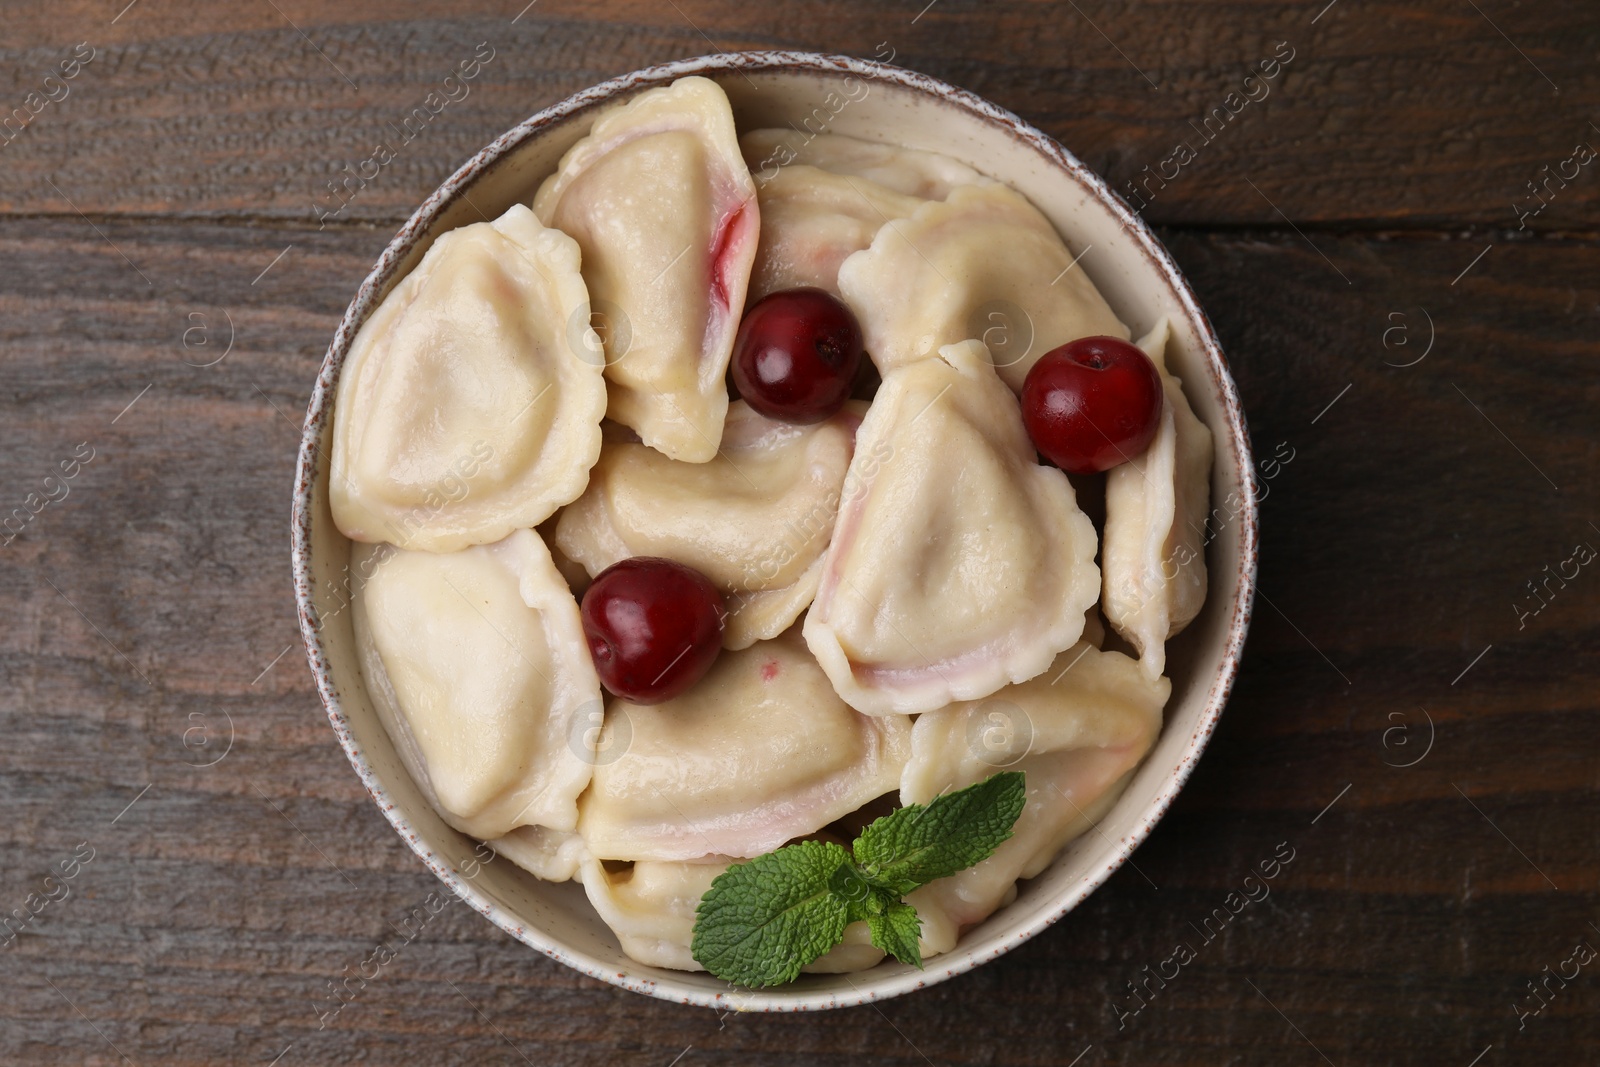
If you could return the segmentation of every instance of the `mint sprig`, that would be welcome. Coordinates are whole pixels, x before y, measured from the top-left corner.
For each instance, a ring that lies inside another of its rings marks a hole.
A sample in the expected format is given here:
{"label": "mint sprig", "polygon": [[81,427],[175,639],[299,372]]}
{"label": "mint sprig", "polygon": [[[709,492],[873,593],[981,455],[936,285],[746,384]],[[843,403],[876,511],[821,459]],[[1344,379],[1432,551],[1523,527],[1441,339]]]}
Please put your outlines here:
{"label": "mint sprig", "polygon": [[1026,802],[1024,774],[1004,771],[972,786],[936,798],[927,805],[907,805],[863,828],[850,850],[829,842],[803,841],[734,866],[716,878],[699,903],[691,946],[692,957],[715,976],[736,984],[755,988],[792,982],[802,969],[839,943],[849,922],[866,921],[872,944],[907,965],[923,967],[918,943],[921,921],[914,907],[900,899],[918,887],[972,866],[989,857],[1011,834]]}
{"label": "mint sprig", "polygon": [[832,874],[851,860],[848,852],[837,844],[809,841],[787,846],[730,869],[717,877],[699,904],[692,942],[692,956],[712,973],[754,988],[792,982],[802,968],[841,940],[848,921],[849,904],[829,887]]}
{"label": "mint sprig", "polygon": [[919,941],[921,922],[915,907],[900,901],[890,901],[884,915],[867,917],[871,941],[875,945],[902,962],[922,969]]}
{"label": "mint sprig", "polygon": [[1025,803],[1023,776],[1019,771],[996,774],[972,786],[936,798],[927,805],[911,805],[897,810],[865,827],[853,845],[854,858],[867,881],[899,897],[926,883],[948,876],[981,862],[1009,837]]}

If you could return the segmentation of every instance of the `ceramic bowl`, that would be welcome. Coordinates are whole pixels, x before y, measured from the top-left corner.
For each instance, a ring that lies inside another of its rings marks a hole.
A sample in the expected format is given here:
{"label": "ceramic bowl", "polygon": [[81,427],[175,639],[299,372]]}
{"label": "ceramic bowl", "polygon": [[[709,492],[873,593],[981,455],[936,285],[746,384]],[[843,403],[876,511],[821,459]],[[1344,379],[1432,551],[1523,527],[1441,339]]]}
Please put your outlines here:
{"label": "ceramic bowl", "polygon": [[[816,1010],[886,999],[961,974],[1034,936],[1074,908],[1116,870],[1165,813],[1210,737],[1236,674],[1252,602],[1257,550],[1257,518],[1251,455],[1240,403],[1210,324],[1174,263],[1142,221],[1093,173],[1046,134],[973,94],[903,69],[850,58],[807,53],[763,52],[707,56],[665,64],[606,81],[534,115],[481,150],[423,203],[386,248],[343,316],[315,384],[303,432],[293,510],[293,570],[300,623],[313,672],[334,731],[366,789],[397,832],[450,889],[514,938],[560,962],[620,987],[684,1004],[766,1011]],[[1041,875],[1020,885],[1015,901],[964,934],[955,950],[929,960],[922,972],[889,959],[859,974],[804,975],[790,986],[757,992],[740,991],[706,974],[660,970],[627,959],[576,883],[544,883],[503,861],[474,867],[474,841],[445,825],[409,778],[367,695],[351,630],[349,544],[331,522],[327,488],[331,419],[337,382],[351,341],[368,315],[442,232],[498,214],[529,196],[604,106],[693,73],[710,77],[726,89],[740,130],[789,126],[944,152],[1021,191],[1051,219],[1115,311],[1139,336],[1165,314],[1174,325],[1168,361],[1216,442],[1212,494],[1221,525],[1207,552],[1211,587],[1205,609],[1168,651],[1172,694],[1162,735],[1096,831],[1083,834]]]}

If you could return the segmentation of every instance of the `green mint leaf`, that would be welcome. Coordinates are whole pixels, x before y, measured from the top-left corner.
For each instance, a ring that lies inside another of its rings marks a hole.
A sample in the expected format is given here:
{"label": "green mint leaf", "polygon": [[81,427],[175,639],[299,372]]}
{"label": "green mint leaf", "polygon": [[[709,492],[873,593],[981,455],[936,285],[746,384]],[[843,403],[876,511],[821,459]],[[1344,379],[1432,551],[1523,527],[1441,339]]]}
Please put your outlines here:
{"label": "green mint leaf", "polygon": [[849,901],[848,919],[850,923],[870,920],[881,917],[897,899],[890,894],[875,887],[869,887],[868,895],[864,899]]}
{"label": "green mint leaf", "polygon": [[946,877],[981,862],[1013,834],[1013,826],[1027,802],[1022,772],[1001,772],[967,788],[936,797],[928,805],[909,805],[873,822],[863,830],[853,845],[854,859],[866,881],[896,897],[939,878]]}
{"label": "green mint leaf", "polygon": [[840,844],[808,841],[790,845],[730,868],[715,879],[699,904],[691,945],[692,957],[718,979],[753,988],[792,982],[804,967],[840,942],[851,906],[830,888],[830,880],[839,869],[850,865],[850,855]]}
{"label": "green mint leaf", "polygon": [[[829,888],[838,898],[850,906],[852,913],[851,922],[869,913],[881,912],[882,906],[873,902],[874,889],[867,881],[856,866],[847,860],[836,869],[829,879]],[[861,908],[867,909],[859,916],[854,913]]]}
{"label": "green mint leaf", "polygon": [[903,963],[922,969],[919,942],[921,921],[914,907],[899,901],[891,901],[884,914],[867,918],[872,944]]}
{"label": "green mint leaf", "polygon": [[699,903],[691,945],[692,957],[717,978],[752,988],[793,982],[803,968],[839,943],[849,922],[867,922],[871,943],[909,966],[922,967],[919,942],[921,921],[914,907],[899,899],[914,888],[980,863],[1008,838],[1026,803],[1024,774],[1004,771],[970,787],[898,810],[865,827],[850,850],[830,842],[804,841],[735,866],[717,877]]}

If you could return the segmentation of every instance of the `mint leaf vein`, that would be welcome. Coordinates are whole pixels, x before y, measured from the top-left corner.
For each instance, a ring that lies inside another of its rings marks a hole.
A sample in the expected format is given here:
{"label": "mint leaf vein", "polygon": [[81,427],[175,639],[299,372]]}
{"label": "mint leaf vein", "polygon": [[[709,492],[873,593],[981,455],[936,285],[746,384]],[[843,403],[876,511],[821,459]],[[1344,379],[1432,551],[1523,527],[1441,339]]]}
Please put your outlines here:
{"label": "mint leaf vein", "polygon": [[1027,802],[1023,775],[1019,772],[1003,772],[970,787],[934,798],[928,805],[911,805],[897,810],[865,827],[853,846],[854,859],[870,883],[901,896],[920,886],[980,863],[1012,835],[1014,825]]}
{"label": "mint leaf vein", "polygon": [[848,905],[829,888],[830,876],[849,861],[849,853],[837,844],[809,841],[783,847],[746,863],[733,866],[715,879],[698,907],[691,946],[691,955],[714,975],[753,988],[792,982],[803,966],[817,959],[840,941],[847,923]]}
{"label": "mint leaf vein", "polygon": [[926,805],[909,805],[877,820],[863,830],[849,850],[833,842],[803,841],[731,867],[715,879],[698,906],[691,946],[692,957],[715,976],[753,989],[793,981],[805,967],[839,943],[849,922],[866,921],[872,944],[900,961],[920,969],[920,916],[900,898],[922,885],[983,862],[1009,837],[1026,804],[1025,778],[1021,772],[1002,772],[970,787],[940,796]]}

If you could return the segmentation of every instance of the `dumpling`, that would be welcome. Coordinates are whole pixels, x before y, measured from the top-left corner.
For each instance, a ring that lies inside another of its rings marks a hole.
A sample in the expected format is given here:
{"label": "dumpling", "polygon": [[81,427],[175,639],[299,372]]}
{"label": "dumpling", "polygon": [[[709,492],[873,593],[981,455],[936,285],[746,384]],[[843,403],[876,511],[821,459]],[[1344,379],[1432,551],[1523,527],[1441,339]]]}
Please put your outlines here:
{"label": "dumpling", "polygon": [[774,291],[810,285],[838,295],[838,269],[846,257],[869,246],[884,222],[909,217],[925,201],[895,192],[866,178],[839,175],[803,164],[784,167],[768,180],[757,184],[761,213],[761,234],[748,297],[750,303]]}
{"label": "dumpling", "polygon": [[[901,778],[902,803],[927,803],[941,792],[968,786],[1002,769],[1019,770],[1027,775],[1028,800],[1013,837],[979,865],[917,889],[907,896],[921,918],[920,948],[925,958],[953,949],[963,929],[987,917],[1014,896],[1016,880],[1040,874],[1062,848],[1108,810],[1160,731],[1162,710],[1171,689],[1166,679],[1149,680],[1129,657],[1081,643],[1061,654],[1047,672],[1026,683],[1010,686],[986,700],[957,703],[919,717],[911,731],[912,755]],[[585,863],[583,881],[589,897],[631,958],[654,966],[699,970],[689,951],[697,903],[730,861],[725,857],[707,857],[699,862],[642,861],[616,871],[592,859]],[[874,966],[883,954],[872,946],[864,923],[848,926],[844,943],[804,969],[810,972],[849,972]]]}
{"label": "dumpling", "polygon": [[356,600],[354,624],[366,682],[378,714],[412,776],[448,824],[486,841],[528,824],[564,831],[577,829],[578,798],[589,783],[595,756],[600,689],[582,631],[577,603],[534,532],[521,529],[497,544],[441,554],[381,548],[360,550],[380,557]]}
{"label": "dumpling", "polygon": [[860,429],[845,496],[824,563],[819,591],[803,625],[806,641],[842,699],[858,710],[873,715],[932,711],[954,700],[977,699],[1045,670],[1057,652],[1078,641],[1100,585],[1093,525],[1077,506],[1069,479],[1058,468],[1039,466],[1016,400],[996,375],[981,342],[969,341],[941,349],[939,355],[889,371]]}
{"label": "dumpling", "polygon": [[838,289],[860,320],[867,351],[881,372],[924,358],[941,347],[974,336],[991,343],[1002,380],[1019,394],[1028,370],[1046,351],[1083,336],[1108,335],[1126,339],[1129,334],[1046,218],[1020,194],[1001,183],[956,187],[945,201],[925,204],[909,219],[885,223],[869,247],[848,257],[838,271]]}
{"label": "dumpling", "polygon": [[415,269],[395,287],[364,324],[349,349],[337,389],[329,492],[334,521],[353,540],[442,552],[499,540],[515,529],[534,526],[581,493],[599,450],[606,395],[598,357],[584,343],[599,344],[586,326],[575,335],[569,327],[588,302],[575,241],[543,226],[527,208],[516,204],[495,222],[468,225],[439,236]]}
{"label": "dumpling", "polygon": [[961,928],[982,920],[1010,899],[1017,879],[1037,876],[1065,846],[1107,812],[1161,730],[1163,709],[1171,691],[1167,678],[1149,678],[1130,657],[1081,642],[1059,655],[1048,670],[1030,681],[1004,688],[985,700],[956,703],[918,717],[912,731],[912,755],[901,781],[902,803],[926,803],[945,791],[967,787],[1001,770],[1020,771],[1026,775],[1027,803],[1011,837],[991,857],[968,869],[920,888],[907,898],[923,917],[923,939],[949,950]]}
{"label": "dumpling", "polygon": [[[699,862],[640,861],[615,871],[595,859],[585,863],[582,881],[592,905],[616,935],[626,956],[650,966],[692,971],[704,970],[693,958],[691,950],[695,914],[701,898],[716,877],[726,871],[731,862],[725,857],[711,857]],[[883,953],[871,945],[866,922],[857,922],[846,927],[843,943],[802,969],[809,973],[839,973],[865,970],[882,959]]]}
{"label": "dumpling", "polygon": [[688,860],[714,855],[748,858],[768,852],[795,838],[809,834],[897,787],[909,748],[910,720],[903,716],[874,718],[858,715],[836,697],[828,681],[792,630],[782,638],[723,654],[703,681],[680,697],[646,708],[616,698],[609,704],[598,748],[624,754],[596,765],[592,786],[583,798],[580,830],[592,855],[599,859]]}
{"label": "dumpling", "polygon": [[582,250],[584,277],[595,305],[614,318],[605,338],[610,417],[636,430],[644,443],[676,459],[701,463],[715,456],[728,400],[724,378],[756,248],[759,220],[755,190],[739,150],[729,103],[721,87],[702,77],[690,77],[644,93],[597,118],[589,135],[565,154],[557,171],[540,186],[532,205],[540,220],[573,236]]}
{"label": "dumpling", "polygon": [[766,419],[742,401],[731,404],[718,457],[704,464],[678,463],[641,444],[606,443],[584,496],[562,511],[555,533],[555,548],[594,575],[617,561],[637,555],[664,556],[700,570],[725,596],[724,647],[736,650],[783,633],[812,601],[821,574],[821,558],[833,526],[857,428],[867,405],[853,401],[823,424],[799,426]]}
{"label": "dumpling", "polygon": [[869,246],[881,226],[889,220],[908,217],[925,201],[898,193],[867,178],[836,174],[808,165],[785,166],[756,184],[761,217],[760,239],[747,299],[751,303],[774,291],[810,285],[838,295],[837,280],[839,266],[847,256]]}
{"label": "dumpling", "polygon": [[625,955],[645,965],[682,970],[704,970],[692,958],[691,947],[695,914],[700,900],[714,879],[728,868],[728,859],[711,857],[698,863],[641,861],[613,873],[597,860],[585,861],[582,880],[587,894],[595,910],[616,935]]}
{"label": "dumpling", "polygon": [[581,836],[572,831],[560,831],[541,826],[522,826],[487,842],[494,851],[544,881],[567,881],[576,877],[587,855]]}
{"label": "dumpling", "polygon": [[1143,454],[1110,470],[1107,477],[1102,606],[1107,622],[1141,654],[1141,663],[1150,677],[1158,677],[1165,671],[1165,641],[1179,632],[1197,615],[1206,598],[1205,530],[1209,500],[1213,442],[1209,429],[1194,415],[1179,380],[1166,372],[1164,354],[1170,328],[1165,317],[1138,344],[1163,372],[1165,398],[1158,432]]}
{"label": "dumpling", "polygon": [[986,181],[978,171],[944,154],[887,145],[838,134],[810,134],[793,129],[775,128],[753,130],[740,137],[741,148],[758,185],[771,178],[777,171],[792,164],[811,165],[837,174],[862,177],[894,192],[923,199],[944,199],[955,186]]}

